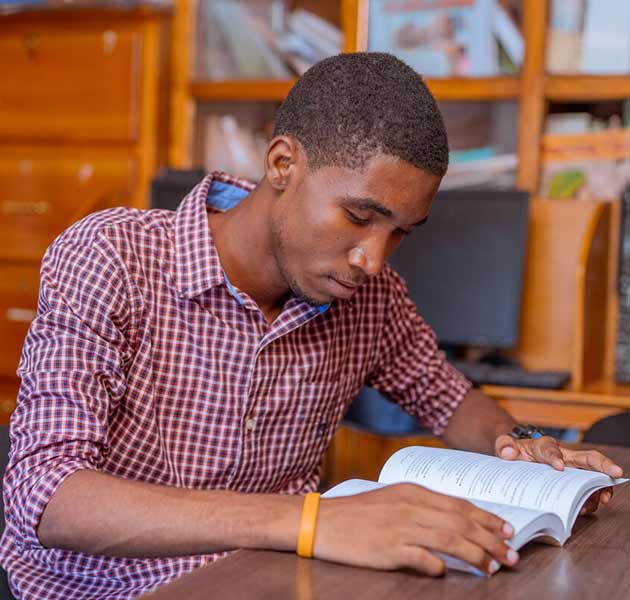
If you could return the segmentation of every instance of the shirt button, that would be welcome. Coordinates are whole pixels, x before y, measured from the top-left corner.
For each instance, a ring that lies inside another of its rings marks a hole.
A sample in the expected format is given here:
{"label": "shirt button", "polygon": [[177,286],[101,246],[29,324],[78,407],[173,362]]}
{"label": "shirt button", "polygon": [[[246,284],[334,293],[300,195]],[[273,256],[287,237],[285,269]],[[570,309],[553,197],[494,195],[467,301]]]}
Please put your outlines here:
{"label": "shirt button", "polygon": [[253,431],[255,427],[256,423],[256,420],[253,418],[249,418],[246,422],[246,427],[247,431]]}

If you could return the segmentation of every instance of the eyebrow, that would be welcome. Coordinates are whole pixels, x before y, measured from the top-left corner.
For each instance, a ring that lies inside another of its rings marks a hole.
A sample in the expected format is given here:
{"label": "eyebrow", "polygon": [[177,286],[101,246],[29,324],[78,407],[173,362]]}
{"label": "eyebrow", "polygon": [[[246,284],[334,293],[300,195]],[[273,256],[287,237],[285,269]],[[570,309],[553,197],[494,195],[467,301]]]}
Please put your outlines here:
{"label": "eyebrow", "polygon": [[355,208],[362,210],[371,210],[384,216],[390,218],[394,216],[393,212],[389,209],[378,202],[370,198],[349,197],[349,196],[345,199]]}
{"label": "eyebrow", "polygon": [[[394,217],[394,213],[391,210],[375,200],[371,198],[361,198],[348,196],[346,199],[350,205],[359,210],[371,210],[386,217],[390,218]],[[428,217],[425,217],[414,224],[410,225],[415,228],[424,224],[428,221]]]}
{"label": "eyebrow", "polygon": [[428,216],[424,217],[424,218],[413,224],[412,223],[412,227],[418,227],[425,224],[428,220]]}

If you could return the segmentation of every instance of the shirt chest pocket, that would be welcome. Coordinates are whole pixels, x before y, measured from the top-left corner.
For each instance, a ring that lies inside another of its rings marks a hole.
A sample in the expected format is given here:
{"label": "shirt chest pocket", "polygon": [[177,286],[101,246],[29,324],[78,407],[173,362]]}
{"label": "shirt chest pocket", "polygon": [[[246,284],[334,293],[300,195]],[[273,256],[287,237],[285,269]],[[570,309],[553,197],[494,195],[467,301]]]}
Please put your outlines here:
{"label": "shirt chest pocket", "polygon": [[357,384],[352,376],[346,376],[333,381],[315,382],[302,381],[295,388],[295,412],[287,415],[283,425],[287,428],[287,445],[283,463],[286,477],[297,478],[311,472],[319,466],[336,428],[345,413],[350,401],[358,391]]}

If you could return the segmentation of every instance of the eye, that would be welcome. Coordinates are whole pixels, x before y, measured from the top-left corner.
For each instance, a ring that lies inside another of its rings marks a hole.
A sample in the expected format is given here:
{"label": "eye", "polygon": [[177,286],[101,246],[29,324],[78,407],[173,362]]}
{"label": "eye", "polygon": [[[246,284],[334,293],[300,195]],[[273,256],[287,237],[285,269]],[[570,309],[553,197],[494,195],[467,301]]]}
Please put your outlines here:
{"label": "eye", "polygon": [[363,218],[358,215],[352,211],[348,209],[345,209],[346,211],[347,216],[351,222],[352,222],[359,225],[366,225],[370,223],[370,219],[368,218]]}

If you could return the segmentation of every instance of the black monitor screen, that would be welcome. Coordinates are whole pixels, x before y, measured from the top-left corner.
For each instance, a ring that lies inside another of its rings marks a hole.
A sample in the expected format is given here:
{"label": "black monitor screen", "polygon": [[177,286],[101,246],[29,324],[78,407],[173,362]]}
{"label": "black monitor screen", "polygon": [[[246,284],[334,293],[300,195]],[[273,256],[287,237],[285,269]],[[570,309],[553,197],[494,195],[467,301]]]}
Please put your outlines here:
{"label": "black monitor screen", "polygon": [[527,237],[529,197],[527,193],[515,191],[470,191],[458,190],[439,192],[434,200],[427,223],[402,242],[390,261],[392,265],[406,280],[410,295],[424,319],[435,329],[440,344],[505,348],[513,347],[517,343]]}

